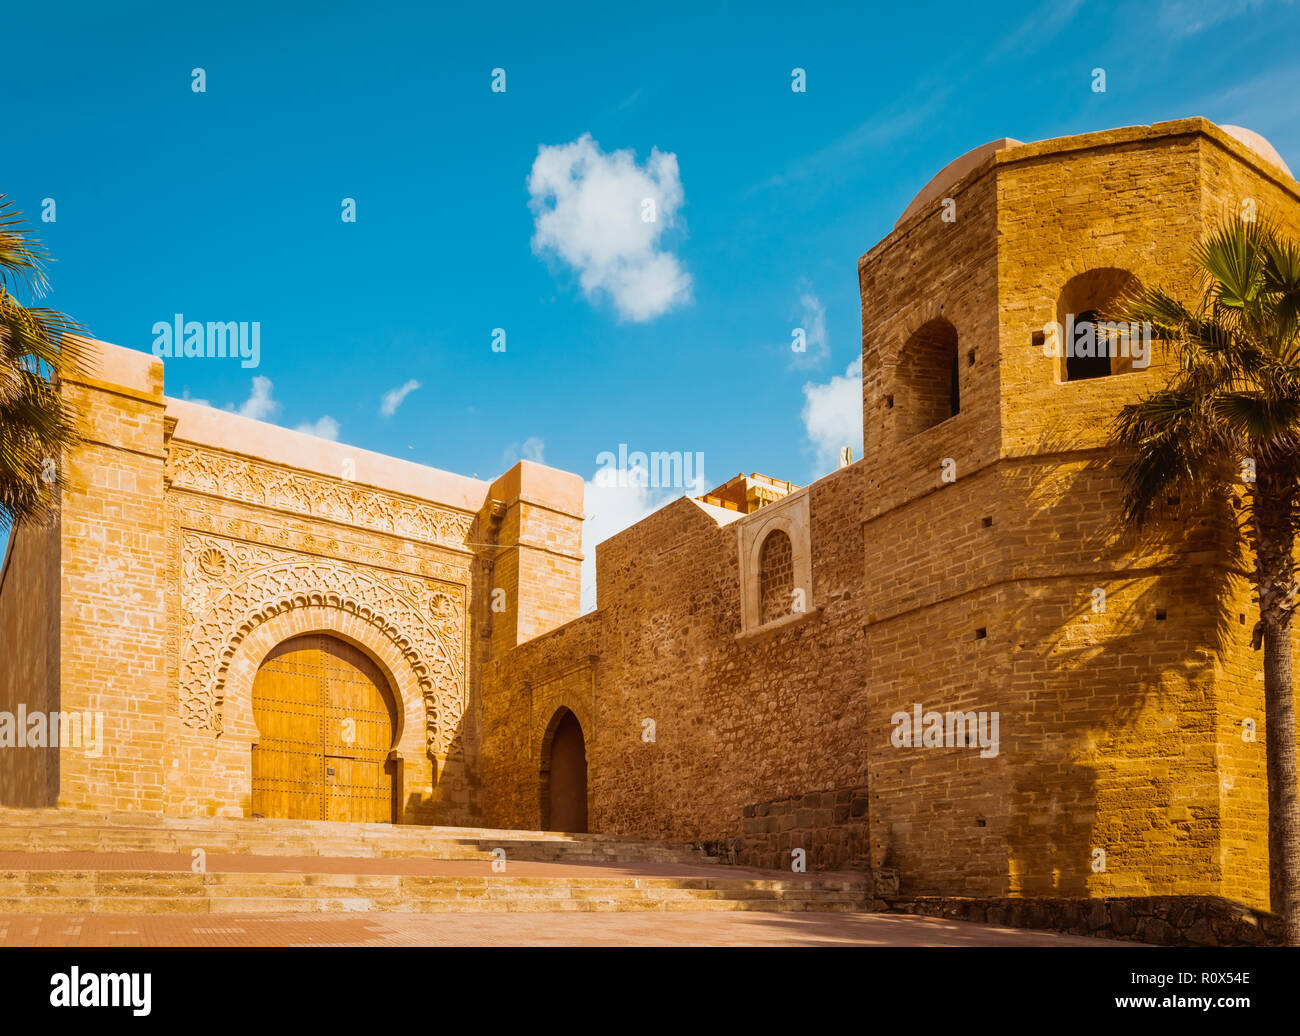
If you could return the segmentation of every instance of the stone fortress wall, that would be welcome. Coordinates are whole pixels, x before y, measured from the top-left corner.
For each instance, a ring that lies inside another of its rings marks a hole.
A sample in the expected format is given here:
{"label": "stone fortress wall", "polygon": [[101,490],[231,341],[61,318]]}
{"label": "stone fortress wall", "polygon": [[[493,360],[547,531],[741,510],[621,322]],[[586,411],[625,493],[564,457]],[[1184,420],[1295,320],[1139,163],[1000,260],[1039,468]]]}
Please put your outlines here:
{"label": "stone fortress wall", "polygon": [[[1265,144],[1197,118],[1028,144],[1002,140],[957,161],[924,190],[893,231],[858,262],[862,302],[864,459],[747,516],[680,499],[597,548],[599,609],[493,660],[485,669],[484,809],[491,823],[534,826],[540,817],[538,772],[548,711],[566,703],[587,730],[592,829],[711,844],[742,862],[787,866],[801,847],[811,867],[871,867],[882,885],[910,895],[1047,896],[1220,895],[1267,906],[1267,852],[1263,709],[1248,590],[1216,550],[1224,527],[1170,500],[1163,533],[1138,539],[1118,528],[1119,464],[1104,443],[1117,408],[1159,384],[1164,367],[1158,352],[1148,367],[1116,360],[1112,376],[1068,381],[1064,362],[1043,355],[1044,324],[1104,307],[1131,278],[1190,297],[1195,283],[1187,252],[1205,230],[1252,199],[1260,212],[1300,235],[1300,189]],[[784,508],[807,527],[810,596],[804,615],[747,629],[745,600],[759,574],[745,568],[746,544]],[[894,717],[914,710],[999,714],[999,749],[894,746]],[[1242,741],[1242,718],[1255,718],[1259,740]],[[951,370],[958,379],[957,413],[951,417]]]}
{"label": "stone fortress wall", "polygon": [[[163,364],[147,354],[95,342],[94,369],[64,385],[86,419],[85,445],[71,461],[57,529],[18,531],[0,595],[0,627],[14,663],[5,666],[1,709],[42,707],[104,716],[105,750],[0,752],[42,772],[5,772],[4,803],[242,817],[250,812],[251,748],[259,739],[252,708],[252,679],[270,648],[301,633],[324,632],[359,648],[378,665],[397,701],[398,729],[393,755],[400,781],[400,820],[412,823],[470,823],[478,814],[475,785],[481,703],[477,675],[483,661],[546,625],[577,615],[582,480],[526,461],[489,484],[302,435],[163,395]],[[492,587],[505,589],[497,612],[486,601]]]}
{"label": "stone fortress wall", "polygon": [[[551,738],[570,712],[585,739],[590,831],[704,843],[738,862],[785,868],[802,849],[809,869],[863,868],[903,894],[1031,897],[1213,895],[1268,905],[1263,704],[1248,585],[1222,561],[1223,523],[1170,499],[1160,529],[1140,539],[1118,528],[1119,464],[1105,440],[1114,412],[1161,382],[1165,362],[1112,361],[1111,376],[1070,381],[1066,362],[1043,355],[1043,326],[1107,306],[1127,283],[1158,284],[1189,298],[1195,283],[1187,252],[1209,226],[1248,203],[1300,236],[1300,188],[1265,141],[1190,119],[1028,144],[1002,140],[973,151],[941,172],[857,267],[862,301],[864,458],[748,513],[682,497],[597,548],[598,609],[579,617],[582,479],[524,461],[490,484],[329,443],[164,396],[160,361],[103,345],[100,369],[66,385],[89,421],[56,527],[16,533],[0,586],[0,708],[96,709],[108,717],[106,752],[0,752],[2,803],[247,816],[254,676],[268,650],[300,632],[323,631],[361,648],[379,666],[399,698],[400,821],[538,828],[547,824]],[[917,710],[999,722],[991,745],[898,743],[899,718]],[[1243,719],[1256,721],[1257,740],[1242,739]]]}

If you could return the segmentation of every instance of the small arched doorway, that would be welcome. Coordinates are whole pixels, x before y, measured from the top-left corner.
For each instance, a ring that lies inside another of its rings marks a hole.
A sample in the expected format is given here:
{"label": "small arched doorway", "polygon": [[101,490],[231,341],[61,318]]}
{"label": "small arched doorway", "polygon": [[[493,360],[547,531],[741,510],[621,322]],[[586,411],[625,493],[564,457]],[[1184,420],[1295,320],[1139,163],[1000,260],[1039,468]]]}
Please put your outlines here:
{"label": "small arched doorway", "polygon": [[253,715],[260,735],[252,751],[252,813],[260,817],[361,822],[393,822],[396,813],[395,763],[389,759],[397,723],[393,695],[383,674],[371,659],[354,646],[323,634],[293,637],[274,648],[262,662],[252,685]]}
{"label": "small arched doorway", "polygon": [[544,742],[541,777],[543,830],[585,833],[588,829],[587,802],[587,764],[583,732],[576,715],[563,706],[557,711],[550,724],[550,735]]}

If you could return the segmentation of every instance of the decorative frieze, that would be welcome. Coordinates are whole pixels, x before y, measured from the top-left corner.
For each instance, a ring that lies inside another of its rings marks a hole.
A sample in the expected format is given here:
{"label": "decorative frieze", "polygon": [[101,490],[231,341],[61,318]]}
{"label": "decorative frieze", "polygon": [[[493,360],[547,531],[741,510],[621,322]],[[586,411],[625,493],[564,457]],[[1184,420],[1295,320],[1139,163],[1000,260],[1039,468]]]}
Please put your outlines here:
{"label": "decorative frieze", "polygon": [[463,550],[476,516],[472,514],[351,483],[344,479],[313,475],[173,441],[168,445],[167,478],[173,487],[354,526]]}

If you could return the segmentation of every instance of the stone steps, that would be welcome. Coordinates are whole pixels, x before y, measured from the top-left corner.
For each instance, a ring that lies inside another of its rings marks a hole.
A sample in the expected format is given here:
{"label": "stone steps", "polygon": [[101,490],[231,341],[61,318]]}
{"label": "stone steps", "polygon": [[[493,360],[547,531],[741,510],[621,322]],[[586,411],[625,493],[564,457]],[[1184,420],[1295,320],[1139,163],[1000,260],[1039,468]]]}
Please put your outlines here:
{"label": "stone steps", "polygon": [[709,863],[717,860],[692,847],[597,835],[533,831],[231,818],[185,818],[123,813],[96,813],[50,809],[32,810],[0,809],[0,852],[127,852],[188,853],[199,847],[208,853],[344,857],[382,857],[488,861],[499,847],[512,860],[629,863]]}
{"label": "stone steps", "polygon": [[862,886],[846,881],[679,877],[479,877],[449,876],[304,874],[279,872],[197,874],[173,871],[33,870],[0,872],[0,914],[213,914],[321,912],[608,911],[738,910],[851,912],[866,909],[868,894]]}
{"label": "stone steps", "polygon": [[[630,911],[857,911],[869,908],[868,886],[852,876],[792,876],[724,867],[696,848],[608,836],[478,828],[426,827],[231,818],[181,818],[142,814],[0,809],[0,853],[9,854],[0,864],[0,915],[91,914],[268,914],[301,912]],[[189,870],[194,849],[205,850],[207,867],[201,874]],[[505,849],[506,872],[491,871],[496,849]]]}

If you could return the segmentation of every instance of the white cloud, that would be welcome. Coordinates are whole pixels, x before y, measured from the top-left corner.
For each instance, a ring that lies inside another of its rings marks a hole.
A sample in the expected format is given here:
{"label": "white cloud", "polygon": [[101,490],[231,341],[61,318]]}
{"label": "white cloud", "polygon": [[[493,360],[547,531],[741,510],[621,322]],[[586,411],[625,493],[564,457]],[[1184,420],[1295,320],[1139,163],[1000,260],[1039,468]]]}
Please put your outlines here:
{"label": "white cloud", "polygon": [[599,478],[595,475],[585,483],[584,509],[587,517],[583,527],[582,546],[584,557],[581,568],[581,608],[584,613],[596,606],[596,545],[631,526],[683,495],[699,496],[711,488],[705,483],[703,472],[698,472],[693,483],[684,490],[656,488],[643,484],[636,478],[621,479]]}
{"label": "white cloud", "polygon": [[186,401],[202,406],[209,407],[213,405],[209,400],[202,398],[192,397],[187,387],[182,392],[181,398]]}
{"label": "white cloud", "polygon": [[1160,25],[1166,31],[1185,36],[1194,35],[1220,22],[1258,11],[1269,4],[1269,0],[1165,0],[1161,7],[1159,18]]}
{"label": "white cloud", "polygon": [[[684,199],[676,155],[653,149],[643,168],[629,149],[605,154],[588,133],[568,144],[540,147],[527,182],[535,221],[532,248],[537,255],[552,253],[578,273],[580,286],[589,300],[608,294],[621,318],[644,322],[690,301],[692,280],[675,254],[660,247],[662,234],[672,226]],[[646,199],[653,200],[653,219],[644,218]]]}
{"label": "white cloud", "polygon": [[800,299],[800,323],[805,335],[805,352],[792,352],[794,366],[802,367],[816,366],[824,361],[829,352],[825,316],[825,307],[817,296],[806,283],[802,288]]}
{"label": "white cloud", "polygon": [[315,437],[332,441],[337,441],[340,428],[339,422],[328,415],[324,415],[314,423],[303,423],[298,425],[295,430]]}
{"label": "white cloud", "polygon": [[1022,55],[1036,52],[1062,31],[1073,19],[1082,6],[1084,0],[1047,0],[997,44],[990,48],[990,57],[999,57],[1014,52]]}
{"label": "white cloud", "polygon": [[[280,408],[280,404],[271,398],[272,382],[267,376],[254,376],[252,380],[252,389],[248,399],[238,407],[237,412],[242,416],[262,421],[269,420]],[[232,403],[227,409],[233,409]]]}
{"label": "white cloud", "polygon": [[541,437],[531,436],[522,443],[511,443],[503,453],[503,459],[506,466],[511,467],[520,459],[532,461],[538,463],[545,463],[544,456],[545,441]]}
{"label": "white cloud", "polygon": [[410,379],[401,386],[390,390],[383,395],[379,412],[381,416],[388,417],[392,416],[400,406],[408,394],[422,387],[418,380]]}
{"label": "white cloud", "polygon": [[[281,404],[272,398],[273,384],[270,378],[258,375],[253,377],[249,398],[241,404],[226,403],[225,410],[259,421],[269,421],[281,410]],[[337,441],[340,428],[339,422],[326,414],[313,423],[307,422],[300,423],[294,430],[320,438]],[[203,405],[211,405],[205,400],[194,399],[193,402]],[[189,399],[187,391],[183,398]]]}
{"label": "white cloud", "polygon": [[861,455],[862,431],[862,362],[859,356],[848,367],[843,375],[835,375],[825,384],[807,383],[802,387],[805,399],[802,415],[806,436],[816,452],[817,464],[823,472],[831,470],[837,462],[839,450],[846,445],[853,446],[855,459]]}

